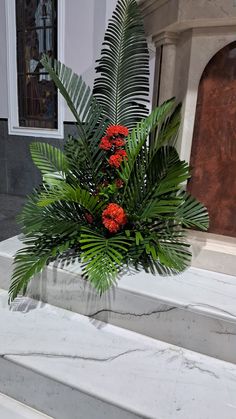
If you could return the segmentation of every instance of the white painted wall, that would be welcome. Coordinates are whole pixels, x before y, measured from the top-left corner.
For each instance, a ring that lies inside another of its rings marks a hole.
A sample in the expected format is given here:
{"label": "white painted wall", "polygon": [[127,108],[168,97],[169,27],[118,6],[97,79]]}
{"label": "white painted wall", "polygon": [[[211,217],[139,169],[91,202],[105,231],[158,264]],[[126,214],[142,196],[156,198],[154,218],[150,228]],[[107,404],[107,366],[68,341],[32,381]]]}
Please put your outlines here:
{"label": "white painted wall", "polygon": [[6,27],[5,4],[5,0],[0,0],[0,118],[7,118],[8,116],[8,106],[7,101],[8,103],[7,82],[7,59],[6,36]]}

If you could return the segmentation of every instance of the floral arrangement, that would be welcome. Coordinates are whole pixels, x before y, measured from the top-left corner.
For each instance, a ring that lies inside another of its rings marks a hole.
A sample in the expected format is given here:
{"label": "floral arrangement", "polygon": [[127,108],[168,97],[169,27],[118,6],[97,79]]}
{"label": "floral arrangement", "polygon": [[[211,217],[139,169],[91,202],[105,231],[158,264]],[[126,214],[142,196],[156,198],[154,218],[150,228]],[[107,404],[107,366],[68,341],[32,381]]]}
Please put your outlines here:
{"label": "floral arrangement", "polygon": [[9,293],[12,300],[20,293],[26,292],[30,279],[52,261],[57,260],[60,264],[76,262],[81,263],[83,275],[101,294],[114,284],[125,268],[131,268],[164,275],[174,274],[184,270],[191,262],[191,253],[185,239],[185,228],[192,227],[206,230],[208,226],[208,210],[185,191],[184,185],[190,176],[189,165],[180,159],[174,146],[179,130],[181,109],[172,98],[149,113],[147,106],[149,90],[149,58],[142,20],[136,0],[118,0],[116,9],[106,31],[101,57],[96,68],[97,75],[92,93],[82,79],[57,60],[44,56],[42,64],[64,97],[76,121],[78,135],[67,139],[62,150],[45,143],[33,142],[30,147],[32,158],[42,175],[42,183],[30,196],[19,218],[22,229],[24,247],[15,255],[14,268]]}

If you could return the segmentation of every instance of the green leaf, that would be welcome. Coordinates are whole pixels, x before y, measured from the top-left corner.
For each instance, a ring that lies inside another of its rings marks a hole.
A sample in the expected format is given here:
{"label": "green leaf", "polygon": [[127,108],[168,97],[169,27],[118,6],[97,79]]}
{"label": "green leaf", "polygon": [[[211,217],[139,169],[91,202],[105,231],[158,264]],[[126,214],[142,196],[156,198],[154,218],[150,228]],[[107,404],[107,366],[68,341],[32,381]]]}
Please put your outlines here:
{"label": "green leaf", "polygon": [[[145,153],[146,159],[148,154],[147,144],[149,139],[149,135],[159,126],[161,127],[163,123],[173,109],[175,105],[174,100],[169,100],[171,101],[167,101],[160,106],[154,109],[148,117],[138,123],[127,138],[127,145],[126,149],[127,153],[127,159],[123,162],[120,173],[121,178],[126,182],[128,187],[130,181],[131,175],[137,171],[138,159],[139,153],[143,158],[143,147],[146,146]],[[162,142],[158,145],[162,146]]]}
{"label": "green leaf", "polygon": [[204,205],[197,200],[193,197],[186,193],[181,196],[183,203],[178,209],[176,213],[176,219],[184,226],[188,228],[198,228],[203,230],[207,230],[209,226],[209,217],[208,212]]}
{"label": "green leaf", "polygon": [[149,56],[142,19],[138,6],[135,0],[119,0],[108,26],[106,33],[100,60],[96,69],[99,75],[94,84],[94,94],[104,110],[103,115],[108,118],[112,124],[119,124],[124,125],[131,129],[137,122],[144,118],[148,114],[148,110],[145,104],[148,100],[149,88]]}
{"label": "green leaf", "polygon": [[128,253],[129,241],[125,235],[118,235],[107,238],[100,234],[95,232],[95,231],[83,228],[80,241],[82,253],[81,255],[81,259],[84,264],[83,269],[85,276],[100,293],[106,291],[116,280],[120,269],[124,261],[124,254]]}
{"label": "green leaf", "polygon": [[70,241],[59,244],[55,247],[47,248],[39,250],[36,244],[37,243],[37,239],[31,237],[23,241],[27,246],[19,250],[16,254],[14,260],[14,268],[11,280],[9,291],[9,300],[11,301],[15,299],[19,293],[23,292],[25,294],[28,285],[30,281],[34,276],[42,271],[52,257],[55,257],[58,253],[62,253],[69,249],[71,245]]}
{"label": "green leaf", "polygon": [[92,94],[89,87],[87,87],[80,76],[72,72],[72,70],[60,62],[45,55],[44,55],[41,61],[42,64],[58,88],[60,92],[66,101],[68,106],[75,118],[77,125],[79,136],[86,159],[87,170],[90,170],[92,176],[95,180],[100,167],[100,162],[102,154],[98,147],[101,138],[104,134],[109,122],[103,114],[103,110],[97,100]]}
{"label": "green leaf", "polygon": [[189,245],[185,243],[178,242],[160,241],[158,245],[158,256],[161,264],[177,272],[181,272],[188,267],[191,261],[191,254],[188,249]]}
{"label": "green leaf", "polygon": [[39,195],[38,204],[39,207],[43,207],[54,204],[58,202],[73,202],[78,204],[88,211],[92,214],[95,215],[101,211],[106,204],[103,202],[99,201],[99,198],[90,194],[90,192],[78,186],[76,188],[64,182],[60,182],[56,187],[50,188],[46,190]]}
{"label": "green leaf", "polygon": [[59,149],[50,145],[51,144],[36,142],[32,142],[30,145],[30,150],[32,158],[35,164],[39,169],[43,175],[51,173],[63,173],[67,172],[68,168],[68,164],[65,156],[63,152]]}

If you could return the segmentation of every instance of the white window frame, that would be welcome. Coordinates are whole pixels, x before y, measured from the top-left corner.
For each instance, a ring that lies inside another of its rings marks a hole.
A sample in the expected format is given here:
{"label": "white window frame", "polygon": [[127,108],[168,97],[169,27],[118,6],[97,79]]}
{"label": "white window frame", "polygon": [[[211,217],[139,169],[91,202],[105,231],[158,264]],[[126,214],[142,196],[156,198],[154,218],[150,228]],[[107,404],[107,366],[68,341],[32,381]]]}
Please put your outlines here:
{"label": "white window frame", "polygon": [[[10,135],[15,135],[39,137],[56,138],[60,139],[64,138],[64,128],[63,124],[64,120],[64,102],[62,96],[58,94],[58,129],[50,129],[26,127],[21,127],[19,124],[18,95],[17,68],[16,20],[16,13],[15,0],[5,0],[7,32],[6,30],[7,40],[7,57],[8,79],[8,103],[9,107],[8,114],[8,130]],[[64,62],[64,45],[65,23],[65,0],[58,0],[57,21],[57,25],[58,37],[57,41],[58,49],[57,56],[58,60]]]}

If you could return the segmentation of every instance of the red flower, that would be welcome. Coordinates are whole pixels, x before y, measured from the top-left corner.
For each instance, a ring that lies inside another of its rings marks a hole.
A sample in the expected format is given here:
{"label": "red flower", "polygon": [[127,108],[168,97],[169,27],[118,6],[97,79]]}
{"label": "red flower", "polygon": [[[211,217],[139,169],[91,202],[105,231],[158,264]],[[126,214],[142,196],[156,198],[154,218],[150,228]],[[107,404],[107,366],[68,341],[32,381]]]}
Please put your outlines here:
{"label": "red flower", "polygon": [[115,182],[116,187],[118,188],[122,188],[124,184],[124,182],[120,179],[116,179]]}
{"label": "red flower", "polygon": [[120,137],[117,137],[114,141],[113,139],[113,143],[115,147],[123,147],[125,144],[126,143],[124,139]]}
{"label": "red flower", "polygon": [[113,144],[112,143],[110,139],[108,139],[110,138],[106,136],[102,138],[99,146],[101,149],[106,150],[106,151],[111,149]]}
{"label": "red flower", "polygon": [[128,128],[124,127],[126,126],[118,125],[112,125],[108,127],[106,132],[107,136],[111,137],[119,135],[128,136],[129,132]]}
{"label": "red flower", "polygon": [[127,159],[127,154],[125,150],[117,150],[115,154],[110,157],[108,161],[109,165],[115,167],[115,168],[119,168],[121,164],[124,159]]}
{"label": "red flower", "polygon": [[102,220],[105,227],[112,233],[116,233],[121,227],[127,223],[127,217],[123,208],[118,205],[114,203],[112,203],[107,206],[107,208],[103,211],[102,216]]}
{"label": "red flower", "polygon": [[116,153],[110,157],[108,161],[109,165],[115,167],[115,168],[119,168],[123,160],[123,157],[119,154]]}
{"label": "red flower", "polygon": [[124,150],[121,149],[117,150],[115,154],[116,154],[123,157],[123,158],[126,157],[127,159],[127,152]]}
{"label": "red flower", "polygon": [[93,216],[89,213],[85,213],[85,217],[87,222],[90,224],[92,224],[94,220]]}

